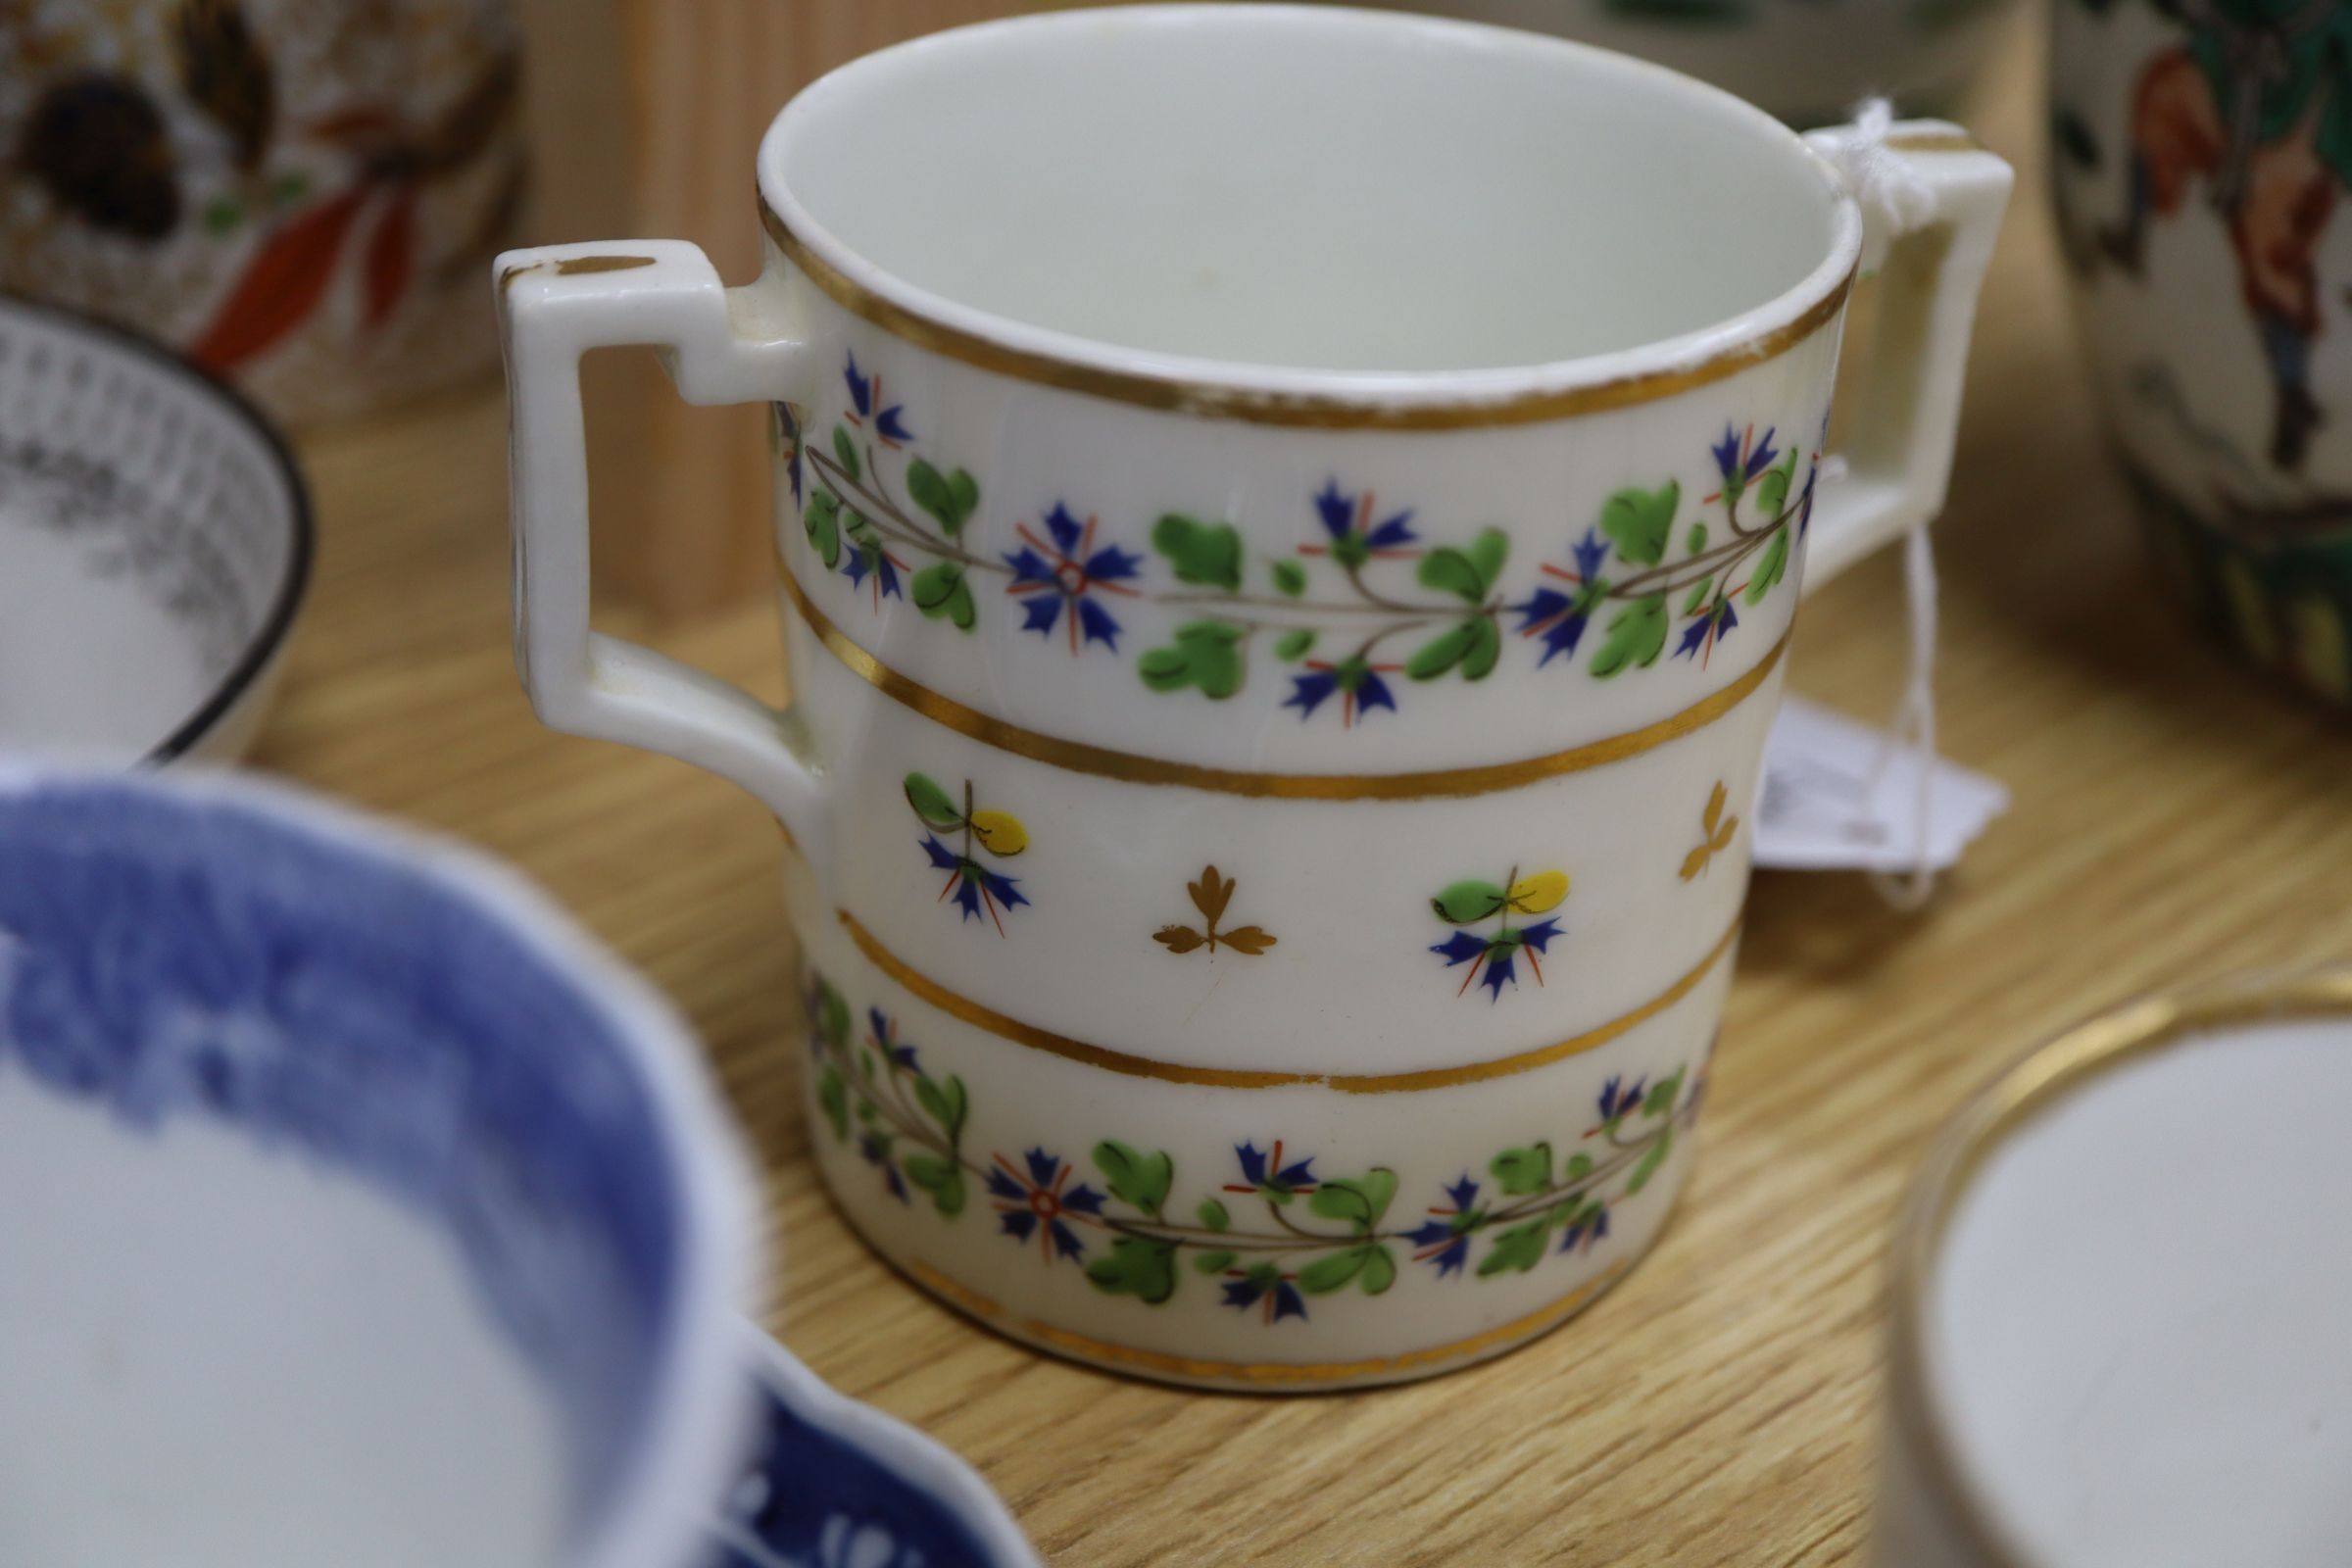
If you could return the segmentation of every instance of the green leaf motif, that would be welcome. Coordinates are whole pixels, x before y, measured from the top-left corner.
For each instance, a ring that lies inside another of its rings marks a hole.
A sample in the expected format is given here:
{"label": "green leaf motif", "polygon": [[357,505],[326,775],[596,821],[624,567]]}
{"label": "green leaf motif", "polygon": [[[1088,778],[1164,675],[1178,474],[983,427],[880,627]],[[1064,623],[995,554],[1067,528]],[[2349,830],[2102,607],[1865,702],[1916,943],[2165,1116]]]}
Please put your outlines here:
{"label": "green leaf motif", "polygon": [[1670,481],[1660,488],[1647,491],[1631,487],[1615,492],[1603,506],[1599,527],[1613,541],[1621,558],[1639,564],[1655,565],[1661,561],[1679,503],[1679,481]]}
{"label": "green leaf motif", "polygon": [[1764,548],[1743,596],[1749,606],[1757,605],[1785,574],[1788,552],[1789,525],[1786,521],[1774,530],[1773,536]]}
{"label": "green leaf motif", "polygon": [[1202,1252],[1197,1255],[1194,1261],[1195,1269],[1203,1275],[1219,1273],[1232,1266],[1238,1257],[1233,1251],[1220,1250]]}
{"label": "green leaf motif", "polygon": [[1240,689],[1243,677],[1241,643],[1246,634],[1243,627],[1218,620],[1196,620],[1177,626],[1172,646],[1148,650],[1138,660],[1138,670],[1147,687],[1159,692],[1172,692],[1195,686],[1210,699],[1228,698]]}
{"label": "green leaf motif", "polygon": [[918,506],[934,518],[948,537],[958,537],[976,508],[978,496],[976,483],[967,471],[958,467],[952,476],[944,476],[930,463],[918,458],[909,463],[905,478],[908,493]]}
{"label": "green leaf motif", "polygon": [[947,1175],[938,1186],[932,1189],[933,1201],[938,1212],[944,1217],[953,1218],[964,1208],[967,1193],[963,1173],[960,1168],[952,1166]]}
{"label": "green leaf motif", "polygon": [[804,529],[810,545],[820,561],[829,568],[837,566],[840,561],[839,497],[829,490],[818,488],[811,492],[803,514]]}
{"label": "green leaf motif", "polygon": [[916,572],[910,582],[911,599],[923,615],[930,618],[945,618],[962,630],[971,631],[976,621],[976,604],[961,563],[941,562]]}
{"label": "green leaf motif", "polygon": [[1629,1197],[1639,1194],[1669,1155],[1673,1142],[1671,1124],[1659,1128],[1656,1138],[1628,1175],[1624,1192]]}
{"label": "green leaf motif", "polygon": [[1470,624],[1475,628],[1471,644],[1462,657],[1460,671],[1464,679],[1473,681],[1482,679],[1493,671],[1499,658],[1501,647],[1500,629],[1494,616],[1482,616]]}
{"label": "green leaf motif", "polygon": [[1645,1116],[1654,1118],[1665,1114],[1673,1108],[1680,1095],[1686,1069],[1678,1067],[1675,1071],[1653,1084],[1645,1094],[1642,1104],[1642,1111]]}
{"label": "green leaf motif", "polygon": [[1440,918],[1450,924],[1467,925],[1489,918],[1502,910],[1507,901],[1506,891],[1496,884],[1476,880],[1466,880],[1450,885],[1432,900],[1433,907]]}
{"label": "green leaf motif", "polygon": [[959,826],[963,819],[961,809],[936,782],[920,772],[909,772],[903,781],[906,797],[917,816],[932,827],[950,829]]}
{"label": "green leaf motif", "polygon": [[1463,661],[1472,648],[1478,626],[1485,624],[1484,620],[1470,620],[1452,627],[1424,644],[1410,656],[1406,662],[1405,673],[1414,680],[1427,681],[1443,676]]}
{"label": "green leaf motif", "polygon": [[1483,603],[1507,557],[1508,539],[1499,529],[1484,529],[1467,548],[1439,547],[1423,557],[1417,575],[1423,586],[1457,595],[1474,606]]}
{"label": "green leaf motif", "polygon": [[1564,1184],[1572,1184],[1583,1180],[1592,1174],[1594,1164],[1590,1154],[1579,1152],[1571,1155],[1563,1167],[1562,1180]]}
{"label": "green leaf motif", "polygon": [[1687,533],[1685,543],[1685,553],[1693,556],[1698,554],[1704,549],[1709,535],[1706,523],[1702,520],[1693,522]]}
{"label": "green leaf motif", "polygon": [[1711,575],[1696,583],[1684,602],[1681,613],[1686,616],[1694,614],[1709,596],[1713,585],[1713,579]]}
{"label": "green leaf motif", "polygon": [[852,1013],[847,1000],[832,986],[820,981],[818,994],[819,1007],[818,1027],[821,1037],[836,1048],[846,1048],[852,1030]]}
{"label": "green leaf motif", "polygon": [[1510,1149],[1495,1156],[1489,1168],[1504,1194],[1518,1196],[1543,1192],[1551,1185],[1552,1152],[1548,1143],[1539,1143],[1532,1146]]}
{"label": "green leaf motif", "polygon": [[851,483],[858,483],[862,477],[861,464],[853,438],[846,426],[837,423],[832,433],[832,445],[837,463]]}
{"label": "green leaf motif", "polygon": [[968,1094],[959,1076],[950,1075],[941,1079],[925,1077],[916,1080],[915,1093],[918,1104],[947,1131],[952,1141],[956,1140],[963,1127],[968,1111]]}
{"label": "green leaf motif", "polygon": [[1232,590],[1242,586],[1243,553],[1240,532],[1230,524],[1207,524],[1182,514],[1162,514],[1150,535],[1152,547],[1168,560],[1179,581]]}
{"label": "green leaf motif", "polygon": [[1373,1246],[1366,1250],[1362,1270],[1357,1279],[1364,1294],[1376,1296],[1385,1293],[1395,1282],[1396,1271],[1396,1259],[1386,1246]]}
{"label": "green leaf motif", "polygon": [[1377,1166],[1358,1178],[1325,1180],[1310,1198],[1310,1210],[1322,1217],[1345,1221],[1354,1226],[1359,1233],[1367,1232],[1377,1225],[1395,1196],[1397,1180],[1393,1170]]}
{"label": "green leaf motif", "polygon": [[1329,1294],[1343,1288],[1357,1276],[1364,1265],[1368,1249],[1357,1248],[1326,1255],[1305,1266],[1298,1274],[1298,1284],[1305,1293],[1317,1295]]}
{"label": "green leaf motif", "polygon": [[1609,678],[1630,665],[1652,665],[1662,652],[1669,627],[1665,595],[1652,593],[1619,611],[1609,621],[1602,646],[1592,660],[1591,672],[1597,678]]}
{"label": "green leaf motif", "polygon": [[1477,1271],[1480,1277],[1489,1277],[1506,1270],[1529,1271],[1543,1258],[1548,1237],[1548,1218],[1540,1218],[1507,1229],[1497,1234]]}
{"label": "green leaf motif", "polygon": [[1277,589],[1287,596],[1295,598],[1302,595],[1307,585],[1307,574],[1302,564],[1296,561],[1284,560],[1272,563],[1271,571],[1272,581]]}
{"label": "green leaf motif", "polygon": [[1098,1144],[1093,1151],[1094,1162],[1104,1178],[1111,1196],[1148,1215],[1157,1217],[1173,1183],[1172,1157],[1162,1151],[1146,1153],[1117,1141],[1106,1140]]}
{"label": "green leaf motif", "polygon": [[910,1184],[931,1194],[938,1212],[951,1218],[964,1206],[965,1191],[962,1171],[956,1162],[928,1153],[908,1154],[901,1163],[902,1172]]}
{"label": "green leaf motif", "polygon": [[1227,1230],[1230,1224],[1230,1217],[1225,1205],[1217,1199],[1206,1199],[1197,1207],[1196,1214],[1201,1225],[1212,1231],[1221,1232]]}
{"label": "green leaf motif", "polygon": [[1317,638],[1317,631],[1312,628],[1298,628],[1284,634],[1274,647],[1277,659],[1287,662],[1296,661],[1311,650]]}
{"label": "green leaf motif", "polygon": [[1110,1253],[1088,1264],[1086,1272],[1090,1281],[1108,1295],[1132,1295],[1151,1304],[1162,1303],[1172,1296],[1177,1279],[1174,1262],[1178,1245],[1171,1241],[1126,1236],[1113,1240]]}
{"label": "green leaf motif", "polygon": [[1793,480],[1798,454],[1792,445],[1782,463],[1764,474],[1757,484],[1758,516],[1765,521],[1777,519],[1783,511]]}
{"label": "green leaf motif", "polygon": [[846,1082],[838,1068],[828,1066],[820,1079],[818,1093],[820,1104],[837,1139],[847,1139],[849,1118]]}

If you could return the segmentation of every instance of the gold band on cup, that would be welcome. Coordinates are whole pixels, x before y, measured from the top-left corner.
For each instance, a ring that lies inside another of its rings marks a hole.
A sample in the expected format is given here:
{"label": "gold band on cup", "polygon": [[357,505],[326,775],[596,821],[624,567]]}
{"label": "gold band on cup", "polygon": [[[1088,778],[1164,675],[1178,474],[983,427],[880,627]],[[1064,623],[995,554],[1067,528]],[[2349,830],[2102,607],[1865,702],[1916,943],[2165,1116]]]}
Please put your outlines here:
{"label": "gold band on cup", "polygon": [[788,262],[840,307],[917,347],[1009,378],[1162,412],[1286,427],[1412,430],[1462,429],[1542,422],[1648,403],[1715,382],[1776,358],[1812,338],[1838,318],[1855,278],[1850,269],[1790,320],[1692,364],[1629,374],[1610,379],[1484,399],[1469,397],[1450,402],[1396,404],[1320,394],[1271,392],[1149,372],[1119,370],[1015,347],[896,303],[839,271],[789,226],[761,195],[761,226]]}
{"label": "gold band on cup", "polygon": [[1305,1363],[1248,1363],[1190,1357],[1101,1341],[1032,1319],[1015,1318],[998,1303],[919,1262],[906,1261],[902,1270],[918,1285],[956,1308],[1003,1332],[1078,1360],[1195,1382],[1220,1381],[1267,1389],[1292,1388],[1398,1377],[1499,1351],[1545,1332],[1592,1303],[1630,1269],[1634,1259],[1616,1261],[1568,1294],[1521,1317],[1462,1339],[1393,1355],[1343,1362]]}
{"label": "gold band on cup", "polygon": [[1165,1082],[1234,1089],[1316,1087],[1351,1094],[1413,1092],[1445,1088],[1518,1074],[1600,1048],[1673,1005],[1693,991],[1734,947],[1741,925],[1737,917],[1701,959],[1655,997],[1634,1008],[1575,1036],[1505,1056],[1452,1066],[1384,1074],[1331,1074],[1277,1070],[1217,1068],[1158,1060],[1093,1044],[1016,1020],[938,984],[891,952],[847,909],[837,911],[840,923],[869,962],[898,984],[940,1011],[1017,1045],[1114,1073]]}
{"label": "gold band on cup", "polygon": [[1523,787],[1556,776],[1619,761],[1693,732],[1737,709],[1762,686],[1786,652],[1787,632],[1748,672],[1674,714],[1628,732],[1541,757],[1468,767],[1385,774],[1287,774],[1224,768],[1143,756],[1044,734],[974,710],[887,665],[849,636],[809,600],[779,552],[777,565],[785,595],[823,646],[853,672],[895,700],[940,724],[997,749],[1063,769],[1137,783],[1179,786],[1245,797],[1298,800],[1402,800],[1474,796]]}

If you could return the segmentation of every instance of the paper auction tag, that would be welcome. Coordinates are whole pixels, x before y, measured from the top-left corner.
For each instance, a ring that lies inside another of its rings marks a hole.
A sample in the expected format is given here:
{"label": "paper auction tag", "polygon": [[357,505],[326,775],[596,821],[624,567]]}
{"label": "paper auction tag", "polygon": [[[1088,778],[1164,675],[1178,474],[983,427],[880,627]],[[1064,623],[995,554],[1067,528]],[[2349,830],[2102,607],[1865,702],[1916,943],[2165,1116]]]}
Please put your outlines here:
{"label": "paper auction tag", "polygon": [[[1945,760],[1934,762],[1923,798],[1920,758],[1907,750],[1888,759],[1886,733],[1802,698],[1787,697],[1767,742],[1764,776],[1754,810],[1753,858],[1758,867],[1908,871],[1923,861],[1929,870],[1944,870],[2009,803],[2009,792],[1997,780]],[[1926,816],[1924,838],[1920,823],[1924,797]]]}

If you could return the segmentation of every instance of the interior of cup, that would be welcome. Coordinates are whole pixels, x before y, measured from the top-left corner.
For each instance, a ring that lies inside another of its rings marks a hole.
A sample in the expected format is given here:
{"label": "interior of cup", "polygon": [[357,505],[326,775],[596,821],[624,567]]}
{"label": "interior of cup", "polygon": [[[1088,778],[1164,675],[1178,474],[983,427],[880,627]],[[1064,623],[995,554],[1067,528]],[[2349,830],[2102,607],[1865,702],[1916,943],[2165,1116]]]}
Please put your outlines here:
{"label": "interior of cup", "polygon": [[941,34],[859,60],[804,91],[779,118],[761,153],[763,190],[786,218],[899,285],[1008,321],[1160,355],[1334,371],[1446,371],[1529,366],[1607,354],[1709,329],[1783,297],[1822,271],[1841,243],[1840,196],[1802,141],[1758,110],[1682,76],[1612,54],[1504,30],[1333,7],[1135,7],[1028,19]]}
{"label": "interior of cup", "polygon": [[642,1479],[657,1407],[671,1397],[698,1255],[676,1139],[613,1012],[500,911],[446,880],[229,803],[98,780],[0,789],[0,1185],[10,1193],[0,1237],[0,1559],[17,1568],[121,1563],[518,1568],[564,1562]]}
{"label": "interior of cup", "polygon": [[114,763],[166,760],[198,747],[282,649],[306,581],[311,542],[307,498],[291,458],[260,414],[169,352],[79,317],[22,301],[0,299],[0,744]]}
{"label": "interior of cup", "polygon": [[1934,1420],[1998,1536],[2023,1561],[2080,1568],[2133,1568],[2152,1563],[2250,1563],[2304,1568],[2343,1563],[2352,1526],[2352,1348],[2343,1304],[2352,1289],[2352,1171],[2343,1158],[2341,1106],[2352,1102],[2352,1015],[2222,1026],[2097,1067],[1985,1150],[1951,1209],[1928,1276],[1923,1317]]}

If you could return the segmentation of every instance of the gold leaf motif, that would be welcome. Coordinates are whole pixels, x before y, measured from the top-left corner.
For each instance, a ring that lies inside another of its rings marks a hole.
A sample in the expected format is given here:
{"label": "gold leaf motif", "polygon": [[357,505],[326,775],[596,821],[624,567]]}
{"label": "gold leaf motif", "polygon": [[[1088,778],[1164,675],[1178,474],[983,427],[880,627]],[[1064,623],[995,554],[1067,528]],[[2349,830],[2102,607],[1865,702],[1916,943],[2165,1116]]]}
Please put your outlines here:
{"label": "gold leaf motif", "polygon": [[1730,847],[1739,829],[1740,819],[1735,814],[1725,814],[1728,793],[1724,781],[1718,780],[1714,785],[1702,816],[1702,832],[1699,844],[1688,853],[1680,868],[1680,879],[1690,882],[1708,869],[1714,856]]}
{"label": "gold leaf motif", "polygon": [[1222,878],[1212,863],[1205,867],[1200,879],[1188,885],[1188,889],[1198,909],[1211,925],[1222,916],[1230,901],[1235,884]]}
{"label": "gold leaf motif", "polygon": [[1258,925],[1247,925],[1222,933],[1217,925],[1230,904],[1238,882],[1232,878],[1223,876],[1213,864],[1205,866],[1198,879],[1186,884],[1189,895],[1204,920],[1200,929],[1171,923],[1155,931],[1152,938],[1179,956],[1205,948],[1212,956],[1221,946],[1247,956],[1259,956],[1278,942],[1275,936]]}

